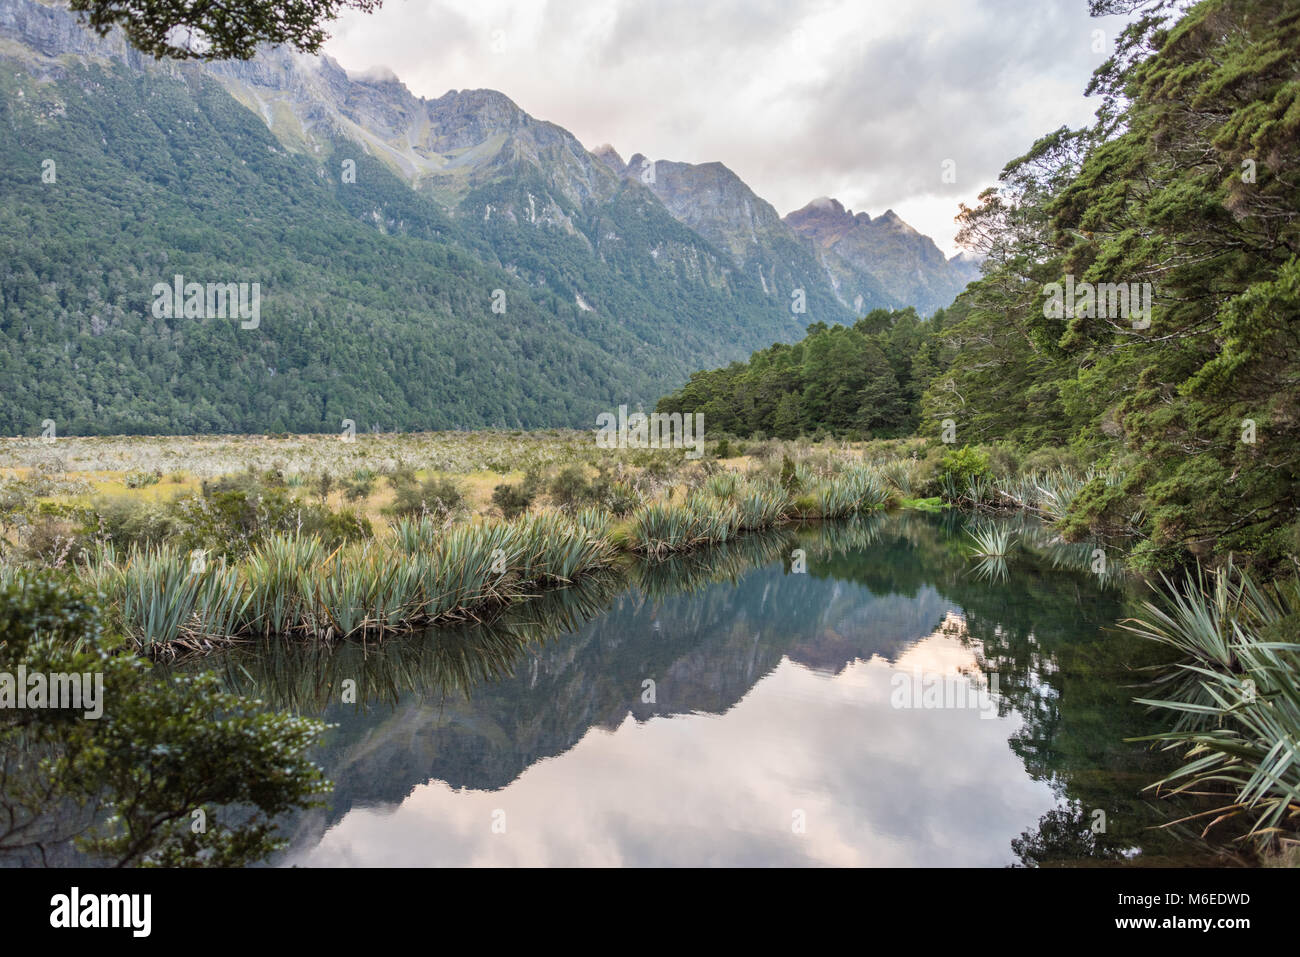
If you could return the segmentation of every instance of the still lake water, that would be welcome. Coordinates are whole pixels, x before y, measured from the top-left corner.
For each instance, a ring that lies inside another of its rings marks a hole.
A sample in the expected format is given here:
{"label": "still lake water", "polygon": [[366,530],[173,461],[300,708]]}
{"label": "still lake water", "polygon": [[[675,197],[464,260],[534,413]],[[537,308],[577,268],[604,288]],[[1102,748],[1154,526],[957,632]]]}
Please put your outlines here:
{"label": "still lake water", "polygon": [[[271,863],[292,866],[627,865],[867,865],[991,866],[1096,862],[1191,863],[1204,851],[1162,825],[1179,809],[1141,790],[1169,769],[1168,757],[1122,739],[1154,730],[1149,716],[1133,702],[1138,667],[1157,661],[1156,650],[1114,629],[1135,608],[1132,593],[1087,571],[1087,549],[1049,546],[1042,531],[1023,521],[1020,534],[1040,547],[1019,553],[1002,575],[982,576],[966,556],[962,516],[904,513],[755,537],[684,559],[642,564],[516,607],[492,625],[443,629],[367,647],[351,644],[325,649],[281,643],[246,646],[203,663],[224,672],[235,688],[332,723],[317,758],[336,787],[326,805],[284,822],[291,845]],[[356,703],[342,703],[348,680],[355,682]],[[907,708],[904,690],[923,690]]]}

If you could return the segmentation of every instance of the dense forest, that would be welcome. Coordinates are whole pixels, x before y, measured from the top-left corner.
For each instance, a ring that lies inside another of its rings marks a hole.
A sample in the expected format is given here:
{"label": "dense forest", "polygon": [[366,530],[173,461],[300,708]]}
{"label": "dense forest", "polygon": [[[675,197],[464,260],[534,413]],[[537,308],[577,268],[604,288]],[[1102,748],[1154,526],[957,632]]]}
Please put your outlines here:
{"label": "dense forest", "polygon": [[[599,410],[654,398],[704,358],[722,362],[773,339],[798,334],[786,301],[768,302],[754,284],[738,282],[729,260],[669,214],[648,192],[631,185],[602,205],[565,207],[572,231],[500,216],[484,223],[483,205],[524,207],[545,188],[523,173],[479,188],[450,211],[347,142],[312,156],[287,151],[261,119],[200,70],[168,74],[71,61],[63,74],[41,76],[22,60],[8,60],[0,86],[0,355],[0,432],[38,436],[45,418],[63,435],[338,431],[346,417],[361,431],[592,425]],[[154,316],[152,288],[178,275],[187,281],[260,284],[261,319],[255,330],[227,320]],[[343,160],[356,162],[354,182],[342,180]],[[619,238],[595,249],[590,236]]]}
{"label": "dense forest", "polygon": [[937,372],[938,334],[948,322],[946,311],[940,309],[927,323],[910,310],[874,310],[851,327],[831,326],[819,322],[808,327],[806,338],[794,344],[779,343],[753,354],[748,362],[736,362],[724,368],[694,373],[684,387],[659,401],[659,412],[703,412],[709,430],[741,436],[772,436],[791,439],[801,434],[826,434],[851,438],[893,437],[913,433],[917,427],[921,393]]}
{"label": "dense forest", "polygon": [[[1171,3],[1093,0],[1093,13],[1136,12],[1089,88],[1102,103],[1091,127],[1051,131],[1005,167],[998,185],[961,213],[959,242],[986,257],[984,273],[926,333],[876,315],[841,333],[814,327],[804,342],[758,352],[749,363],[696,375],[660,407],[704,410],[709,428],[741,434],[827,431],[885,436],[907,429],[914,415],[920,433],[940,439],[948,421],[958,445],[1068,446],[1097,471],[1073,502],[1067,527],[1076,533],[1139,532],[1146,557],[1166,563],[1181,556],[1247,551],[1266,561],[1293,561],[1300,548],[1300,173],[1300,6],[1296,0],[1205,0],[1182,12]],[[895,335],[919,342],[909,367],[889,350]],[[1112,289],[1132,290],[1128,310]],[[1133,307],[1149,294],[1150,314]],[[919,406],[906,405],[919,388]]]}

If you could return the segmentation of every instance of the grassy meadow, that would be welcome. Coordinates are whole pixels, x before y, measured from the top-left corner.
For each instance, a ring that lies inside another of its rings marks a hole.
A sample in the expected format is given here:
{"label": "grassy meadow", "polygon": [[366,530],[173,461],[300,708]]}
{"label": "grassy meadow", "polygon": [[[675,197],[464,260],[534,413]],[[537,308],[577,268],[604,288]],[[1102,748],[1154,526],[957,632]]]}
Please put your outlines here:
{"label": "grassy meadow", "polygon": [[208,648],[217,642],[259,635],[335,639],[386,635],[443,620],[476,617],[541,588],[566,584],[632,554],[653,557],[719,543],[792,520],[836,519],[905,502],[923,487],[922,443],[713,442],[701,459],[690,460],[682,449],[600,449],[589,431],[500,432],[391,435],[164,437],[9,439],[0,444],[0,576],[9,581],[37,568],[66,572],[103,594],[115,627],[145,653]]}

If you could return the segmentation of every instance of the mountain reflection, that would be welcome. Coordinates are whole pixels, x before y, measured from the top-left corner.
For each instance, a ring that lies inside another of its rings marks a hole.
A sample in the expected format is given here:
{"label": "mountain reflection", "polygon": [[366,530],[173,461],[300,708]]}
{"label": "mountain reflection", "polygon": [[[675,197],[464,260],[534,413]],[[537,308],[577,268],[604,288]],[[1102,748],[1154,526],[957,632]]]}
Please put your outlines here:
{"label": "mountain reflection", "polygon": [[[1154,830],[1170,813],[1140,791],[1168,767],[1167,757],[1122,740],[1149,731],[1148,717],[1132,703],[1135,668],[1157,661],[1156,651],[1113,629],[1128,601],[1113,566],[1105,577],[1087,571],[1092,550],[1056,544],[1031,522],[1019,522],[1023,547],[1009,559],[1004,581],[974,574],[959,515],[905,513],[747,537],[724,547],[661,562],[642,562],[517,606],[496,620],[373,645],[307,646],[281,642],[240,647],[218,661],[232,687],[335,723],[318,758],[336,786],[328,807],[291,821],[292,844],[281,862],[300,864],[895,864],[988,865],[1187,858],[1189,845],[1168,830]],[[993,691],[991,714],[960,707],[899,708],[890,693],[899,672],[931,675]]]}

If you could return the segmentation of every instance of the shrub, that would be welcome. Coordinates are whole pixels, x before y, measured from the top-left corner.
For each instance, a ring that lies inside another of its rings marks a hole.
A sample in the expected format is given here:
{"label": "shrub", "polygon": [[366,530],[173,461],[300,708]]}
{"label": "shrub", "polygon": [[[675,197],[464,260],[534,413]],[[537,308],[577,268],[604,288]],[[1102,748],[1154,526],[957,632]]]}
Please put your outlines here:
{"label": "shrub", "polygon": [[170,510],[182,527],[176,543],[183,551],[202,548],[216,555],[241,557],[269,535],[294,531],[317,535],[332,548],[371,535],[370,523],[348,508],[336,513],[323,505],[315,505],[292,498],[288,488],[278,482],[273,474],[244,473],[203,483],[201,495],[180,499]]}
{"label": "shrub", "polygon": [[525,483],[512,484],[502,483],[493,488],[492,501],[501,511],[505,518],[510,519],[529,509],[534,499],[534,495],[530,492]]}
{"label": "shrub", "polygon": [[1081,463],[1076,455],[1068,449],[1056,447],[1043,447],[1029,454],[1020,462],[1020,470],[1022,475],[1032,475],[1037,473],[1053,471],[1065,471],[1078,472],[1082,471]]}
{"label": "shrub", "polygon": [[183,523],[171,508],[127,496],[118,496],[94,501],[83,517],[80,537],[84,540],[111,541],[118,549],[155,546],[183,533]]}
{"label": "shrub", "polygon": [[329,471],[323,471],[314,482],[315,490],[323,505],[335,487],[335,479]]}
{"label": "shrub", "polygon": [[[12,673],[20,663],[35,672],[97,675],[100,702],[111,701],[97,720],[82,720],[80,711],[58,708],[0,709],[0,768],[4,769],[5,814],[0,822],[0,860],[6,865],[45,862],[48,851],[70,843],[107,865],[236,866],[249,864],[282,846],[274,828],[283,813],[314,806],[327,785],[311,757],[325,726],[318,721],[271,713],[261,704],[223,691],[217,675],[174,675],[168,680],[153,680],[145,664],[133,656],[116,654],[117,642],[105,632],[103,611],[63,583],[44,576],[21,575],[0,587],[0,671]],[[206,833],[197,836],[191,829],[191,807],[241,807],[226,823],[213,818]],[[110,808],[112,813],[77,814],[77,808]]]}
{"label": "shrub", "polygon": [[127,473],[124,478],[124,483],[127,488],[135,489],[147,487],[157,484],[162,477],[161,472],[132,471]]}
{"label": "shrub", "polygon": [[[301,510],[298,526],[303,534],[317,536],[331,548],[347,543],[354,542],[373,537],[373,529],[369,519],[352,509],[345,508],[335,512],[325,508],[307,507]],[[280,531],[291,530],[287,528]]]}
{"label": "shrub", "polygon": [[375,481],[373,473],[369,473],[365,470],[360,470],[353,478],[342,483],[344,497],[351,502],[355,502],[367,499],[373,492]]}
{"label": "shrub", "polygon": [[398,516],[412,516],[427,512],[442,517],[464,507],[464,497],[460,488],[454,480],[444,477],[431,477],[418,484],[403,484],[396,486],[397,492],[391,511]]}
{"label": "shrub", "polygon": [[802,489],[803,485],[794,462],[787,453],[783,455],[779,481],[782,488],[792,494]]}
{"label": "shrub", "polygon": [[549,494],[554,503],[562,507],[566,507],[597,500],[598,496],[587,479],[583,467],[576,465],[570,465],[561,470],[550,483]]}
{"label": "shrub", "polygon": [[1017,475],[1020,470],[1020,454],[1014,447],[1003,444],[993,444],[981,446],[981,450],[987,457],[991,473],[1000,477]]}
{"label": "shrub", "polygon": [[951,449],[945,452],[940,462],[940,481],[951,482],[961,489],[968,487],[972,479],[984,479],[990,476],[989,458],[986,454],[975,448],[964,446],[959,449]]}
{"label": "shrub", "polygon": [[27,531],[24,554],[27,559],[54,568],[63,568],[71,557],[75,557],[74,551],[79,545],[78,527],[66,517],[56,514],[42,513],[33,519]]}
{"label": "shrub", "polygon": [[622,516],[630,513],[640,506],[642,502],[642,498],[632,486],[624,482],[612,482],[603,489],[601,497],[601,504],[612,514]]}

